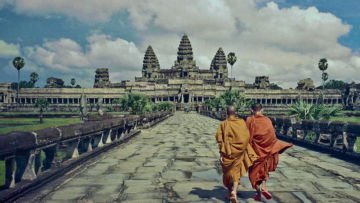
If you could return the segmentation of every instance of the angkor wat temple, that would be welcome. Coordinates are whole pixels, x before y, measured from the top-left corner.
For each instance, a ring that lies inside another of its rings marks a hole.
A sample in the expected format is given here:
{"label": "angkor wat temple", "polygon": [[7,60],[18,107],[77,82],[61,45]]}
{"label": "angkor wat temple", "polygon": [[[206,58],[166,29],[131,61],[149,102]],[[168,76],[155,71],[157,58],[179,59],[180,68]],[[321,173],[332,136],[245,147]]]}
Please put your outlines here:
{"label": "angkor wat temple", "polygon": [[22,88],[19,94],[19,105],[16,101],[16,92],[10,88],[10,84],[6,83],[0,84],[0,108],[4,111],[33,109],[36,98],[44,98],[48,100],[50,109],[62,111],[79,109],[78,108],[82,100],[89,106],[99,105],[105,108],[113,105],[113,101],[128,93],[142,93],[148,95],[154,102],[165,101],[175,102],[177,109],[181,110],[186,106],[193,109],[197,109],[202,106],[205,101],[220,95],[229,89],[241,91],[249,101],[250,100],[261,103],[270,110],[283,109],[289,105],[299,100],[303,100],[310,103],[319,103],[321,98],[325,104],[343,104],[348,101],[356,104],[360,104],[359,89],[352,90],[351,97],[351,101],[344,97],[344,92],[337,90],[320,90],[301,84],[299,89],[270,89],[269,77],[265,76],[256,77],[254,84],[246,84],[245,81],[239,81],[229,77],[226,55],[221,47],[215,54],[211,63],[207,69],[200,69],[196,64],[190,41],[187,35],[183,35],[178,48],[177,57],[173,66],[168,69],[161,69],[160,64],[155,52],[151,46],[148,47],[144,57],[141,77],[136,77],[134,81],[126,80],[119,83],[112,83],[109,79],[109,68],[100,68],[96,70],[94,88]]}

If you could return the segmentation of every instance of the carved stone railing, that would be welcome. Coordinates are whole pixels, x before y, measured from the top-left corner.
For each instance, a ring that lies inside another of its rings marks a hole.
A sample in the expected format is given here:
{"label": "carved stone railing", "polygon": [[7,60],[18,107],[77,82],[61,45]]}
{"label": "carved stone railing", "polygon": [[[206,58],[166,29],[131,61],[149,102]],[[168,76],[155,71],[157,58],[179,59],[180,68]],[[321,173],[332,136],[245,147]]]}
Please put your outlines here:
{"label": "carved stone railing", "polygon": [[[360,158],[360,153],[356,153],[356,140],[360,138],[360,123],[325,121],[305,120],[297,121],[296,119],[287,117],[270,117],[276,131],[277,137],[297,144],[315,147],[318,149],[323,149],[330,152],[340,153],[345,155],[349,155],[349,157],[355,157]],[[200,114],[220,120],[224,120],[226,117],[226,113],[224,112],[201,111]],[[246,115],[239,115],[239,117],[246,119]]]}
{"label": "carved stone railing", "polygon": [[19,194],[32,190],[41,182],[42,184],[51,180],[56,176],[60,176],[70,169],[94,156],[115,146],[127,140],[140,132],[139,128],[147,128],[154,125],[172,115],[172,112],[159,112],[141,116],[128,115],[122,118],[115,118],[98,121],[89,121],[84,123],[44,129],[32,132],[14,132],[0,136],[0,160],[3,167],[5,164],[5,170],[1,170],[0,174],[5,181],[1,186],[0,197],[0,202],[5,202],[13,200]]}

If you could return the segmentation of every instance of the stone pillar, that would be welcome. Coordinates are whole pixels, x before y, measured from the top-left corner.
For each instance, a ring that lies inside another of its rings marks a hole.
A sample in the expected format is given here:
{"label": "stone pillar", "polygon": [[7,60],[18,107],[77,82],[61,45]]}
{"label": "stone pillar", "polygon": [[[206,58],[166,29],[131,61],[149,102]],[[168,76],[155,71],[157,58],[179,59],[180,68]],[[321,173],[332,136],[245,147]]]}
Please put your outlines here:
{"label": "stone pillar", "polygon": [[40,151],[36,150],[31,150],[29,156],[27,163],[27,165],[25,169],[24,173],[22,177],[22,180],[34,180],[37,176],[36,166],[35,168],[37,158],[40,159]]}

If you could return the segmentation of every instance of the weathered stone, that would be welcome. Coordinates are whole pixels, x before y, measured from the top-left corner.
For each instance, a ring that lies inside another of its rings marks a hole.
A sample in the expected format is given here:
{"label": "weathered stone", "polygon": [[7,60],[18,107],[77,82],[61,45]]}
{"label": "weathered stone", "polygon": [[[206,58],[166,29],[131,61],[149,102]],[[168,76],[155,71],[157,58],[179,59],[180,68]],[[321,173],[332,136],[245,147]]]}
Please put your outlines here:
{"label": "weathered stone", "polygon": [[49,77],[48,79],[47,77],[45,88],[62,88],[64,85],[64,81],[62,79],[53,77]]}
{"label": "weathered stone", "polygon": [[[89,166],[81,169],[81,173],[69,179],[64,180],[61,186],[47,189],[54,192],[38,192],[39,197],[31,202],[38,202],[42,200],[70,202],[82,201],[97,202],[160,202],[164,201],[173,202],[226,202],[227,191],[223,186],[221,173],[219,173],[218,152],[214,134],[220,122],[192,113],[187,114],[178,112],[174,116],[153,128],[144,130],[141,135],[101,156]],[[280,155],[280,162],[276,171],[271,173],[267,185],[274,198],[268,201],[263,198],[263,202],[271,203],[280,202],[360,202],[358,165],[353,164],[334,158],[329,155],[295,146]],[[242,202],[255,202],[252,198],[255,192],[251,187],[248,177],[241,177],[238,193],[238,199]],[[157,133],[159,132],[167,132],[170,127],[171,133]],[[177,128],[173,128],[175,123],[179,124]],[[193,151],[193,156],[187,155]],[[102,168],[108,168],[104,173]],[[96,176],[98,171],[103,172]],[[185,128],[187,133],[183,133]],[[96,172],[91,172],[94,168]]]}
{"label": "weathered stone", "polygon": [[108,68],[99,68],[94,72],[96,72],[95,77],[94,88],[107,88],[111,86],[111,83],[109,79],[109,72]]}
{"label": "weathered stone", "polygon": [[268,76],[256,76],[254,84],[253,84],[255,88],[261,89],[265,89],[269,88],[270,85],[269,78]]}
{"label": "weathered stone", "polygon": [[314,81],[310,78],[305,78],[307,79],[300,80],[297,85],[299,85],[295,88],[301,90],[314,91],[315,89]]}

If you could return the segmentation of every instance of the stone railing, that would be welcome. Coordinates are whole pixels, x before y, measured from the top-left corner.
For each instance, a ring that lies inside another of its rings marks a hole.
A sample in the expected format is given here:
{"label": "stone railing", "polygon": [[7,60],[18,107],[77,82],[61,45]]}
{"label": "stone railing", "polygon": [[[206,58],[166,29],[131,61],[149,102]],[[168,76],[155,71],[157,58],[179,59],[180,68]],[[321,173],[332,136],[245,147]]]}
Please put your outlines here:
{"label": "stone railing", "polygon": [[44,129],[32,132],[14,132],[0,136],[0,173],[2,181],[0,193],[0,202],[5,202],[15,200],[16,196],[30,191],[37,187],[37,185],[46,183],[53,179],[62,175],[71,169],[102,152],[107,150],[127,140],[140,132],[139,128],[147,128],[154,125],[172,115],[172,112],[159,112],[141,116],[128,115],[123,118],[116,118],[99,121],[89,121],[84,123]]}
{"label": "stone railing", "polygon": [[[360,153],[357,153],[356,144],[356,140],[360,138],[360,123],[326,121],[304,120],[298,121],[293,118],[285,117],[270,117],[276,131],[277,137],[297,144],[324,150],[328,152],[333,152],[350,157],[360,157]],[[201,111],[200,114],[220,120],[224,120],[226,117],[226,112],[221,112]],[[246,119],[245,115],[239,115],[240,118]]]}

